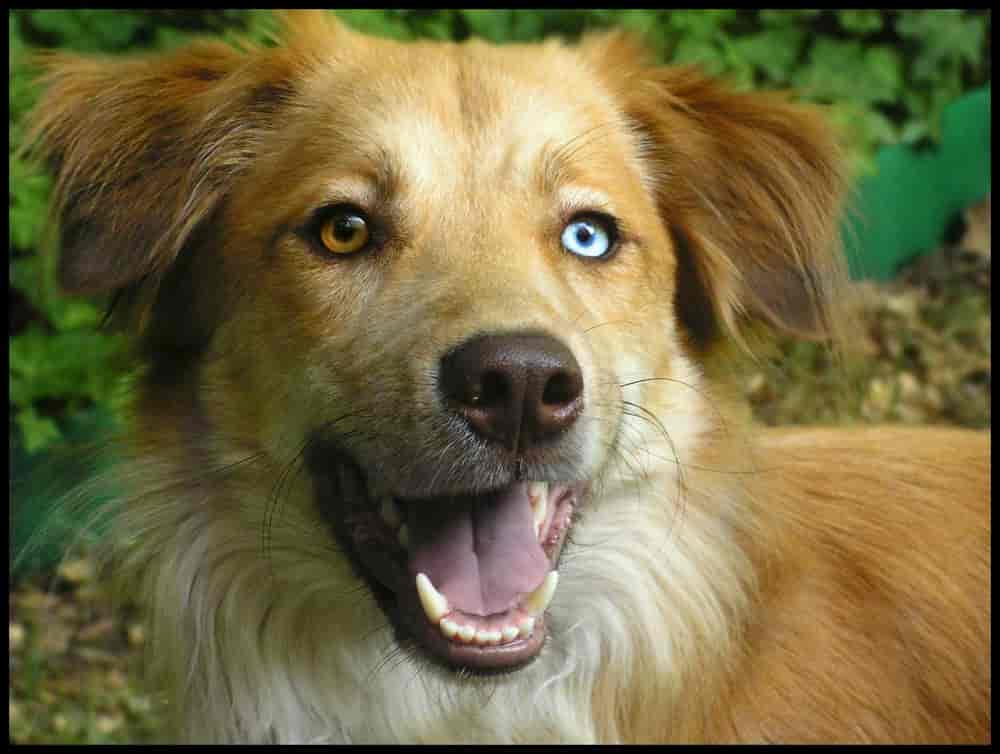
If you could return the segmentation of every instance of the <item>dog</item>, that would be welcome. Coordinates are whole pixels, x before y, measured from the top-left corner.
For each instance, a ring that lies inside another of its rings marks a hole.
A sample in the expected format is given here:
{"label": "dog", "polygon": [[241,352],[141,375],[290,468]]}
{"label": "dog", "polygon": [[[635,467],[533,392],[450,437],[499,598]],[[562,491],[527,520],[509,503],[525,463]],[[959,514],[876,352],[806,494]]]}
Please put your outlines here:
{"label": "dog", "polygon": [[399,42],[362,36],[321,12],[289,14],[274,47],[200,41],[173,52],[119,59],[50,54],[33,123],[39,151],[56,173],[61,285],[72,294],[115,294],[114,315],[133,332],[141,365],[119,475],[130,492],[116,517],[114,571],[149,610],[151,675],[169,693],[171,730],[185,741],[275,743],[368,742],[982,742],[990,740],[989,434],[942,428],[758,429],[708,366],[724,343],[746,343],[747,322],[836,343],[844,334],[845,267],[836,242],[846,183],[837,141],[820,111],[772,93],[743,93],[689,68],[659,66],[627,34],[604,32],[538,44]]}

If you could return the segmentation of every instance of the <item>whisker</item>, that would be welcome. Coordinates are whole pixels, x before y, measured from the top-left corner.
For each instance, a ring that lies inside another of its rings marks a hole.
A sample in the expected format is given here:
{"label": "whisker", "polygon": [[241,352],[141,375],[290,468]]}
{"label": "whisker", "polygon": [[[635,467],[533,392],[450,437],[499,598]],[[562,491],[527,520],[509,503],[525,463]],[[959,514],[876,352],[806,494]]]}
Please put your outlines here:
{"label": "whisker", "polygon": [[636,327],[640,324],[633,320],[627,319],[622,319],[620,320],[607,320],[596,324],[583,330],[583,334],[588,334],[601,327],[616,324],[627,324]]}
{"label": "whisker", "polygon": [[680,461],[675,443],[672,437],[661,420],[653,412],[641,405],[627,400],[622,399],[622,404],[640,411],[652,424],[656,428],[660,431],[669,444],[677,463],[678,472],[677,476],[678,482],[678,500],[682,497],[686,484],[684,476],[684,466]]}
{"label": "whisker", "polygon": [[707,404],[712,408],[720,425],[727,434],[729,433],[729,425],[724,414],[718,407],[713,397],[701,388],[686,381],[677,378],[660,376],[637,379],[619,385],[622,389],[635,385],[644,383],[661,381],[679,384],[688,388],[704,399]]}

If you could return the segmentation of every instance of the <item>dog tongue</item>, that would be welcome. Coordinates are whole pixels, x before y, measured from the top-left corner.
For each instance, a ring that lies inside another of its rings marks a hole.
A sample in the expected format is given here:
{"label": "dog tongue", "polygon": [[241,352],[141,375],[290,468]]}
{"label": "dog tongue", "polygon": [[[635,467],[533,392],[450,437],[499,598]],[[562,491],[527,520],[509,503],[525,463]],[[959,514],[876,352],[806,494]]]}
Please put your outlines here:
{"label": "dog tongue", "polygon": [[502,612],[516,604],[521,596],[531,592],[541,584],[551,566],[535,535],[526,483],[516,483],[500,491],[486,495],[451,497],[414,505],[409,518],[409,570],[412,577],[423,572],[446,598],[451,608],[479,616]]}

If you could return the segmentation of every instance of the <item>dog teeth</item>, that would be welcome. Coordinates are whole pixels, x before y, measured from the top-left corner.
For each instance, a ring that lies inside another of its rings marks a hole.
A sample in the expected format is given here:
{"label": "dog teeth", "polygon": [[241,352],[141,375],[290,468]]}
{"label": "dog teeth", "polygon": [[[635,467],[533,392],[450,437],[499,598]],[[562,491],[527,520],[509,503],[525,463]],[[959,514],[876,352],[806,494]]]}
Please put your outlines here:
{"label": "dog teeth", "polygon": [[478,630],[475,635],[475,643],[483,646],[497,644],[500,642],[501,636],[501,631],[485,630]]}
{"label": "dog teeth", "polygon": [[529,617],[522,620],[516,625],[507,625],[500,628],[487,629],[458,623],[450,618],[443,618],[439,623],[439,629],[445,638],[465,644],[473,644],[479,646],[491,646],[512,642],[519,638],[529,637],[533,632],[536,622],[535,617]]}
{"label": "dog teeth", "polygon": [[549,572],[540,586],[533,592],[529,596],[523,606],[523,610],[533,616],[539,616],[545,611],[551,602],[554,595],[558,582],[558,572],[554,570]]}
{"label": "dog teeth", "polygon": [[399,529],[397,533],[397,539],[400,546],[404,549],[408,549],[409,542],[408,531],[408,526],[404,523]]}
{"label": "dog teeth", "polygon": [[537,539],[547,516],[549,484],[543,481],[541,482],[531,482],[528,486],[528,494],[530,503],[532,507],[532,511],[534,530]]}
{"label": "dog teeth", "polygon": [[384,523],[394,529],[398,528],[401,523],[401,517],[399,509],[397,505],[391,496],[386,496],[381,500],[380,511],[380,515]]}
{"label": "dog teeth", "polygon": [[426,614],[432,623],[438,624],[450,610],[447,600],[433,585],[429,578],[423,572],[416,575],[416,585],[419,598]]}
{"label": "dog teeth", "polygon": [[492,646],[514,640],[518,635],[518,629],[510,625],[502,629],[478,629],[470,625],[459,625],[448,619],[443,619],[440,626],[442,632],[448,639],[456,639],[461,643],[482,646]]}
{"label": "dog teeth", "polygon": [[[484,647],[510,643],[520,639],[528,638],[533,634],[538,619],[544,612],[552,601],[558,582],[558,571],[550,571],[540,586],[530,594],[521,607],[522,612],[527,613],[519,622],[491,628],[458,623],[455,619],[458,615],[451,612],[446,598],[439,593],[424,573],[418,574],[416,578],[417,588],[421,603],[428,618],[436,624],[445,638],[463,644]],[[452,617],[443,617],[450,613]]]}

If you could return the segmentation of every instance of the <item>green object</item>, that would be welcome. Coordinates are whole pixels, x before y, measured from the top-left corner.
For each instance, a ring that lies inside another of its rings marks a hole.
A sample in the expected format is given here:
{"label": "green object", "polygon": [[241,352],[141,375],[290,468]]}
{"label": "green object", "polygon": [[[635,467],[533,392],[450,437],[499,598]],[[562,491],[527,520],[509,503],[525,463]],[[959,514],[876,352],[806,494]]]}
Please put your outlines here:
{"label": "green object", "polygon": [[56,565],[73,543],[98,540],[105,530],[105,521],[96,520],[94,514],[117,496],[114,491],[94,482],[110,465],[106,441],[112,436],[116,425],[108,412],[96,409],[73,414],[66,422],[64,440],[37,453],[30,453],[23,446],[15,432],[10,433],[9,455],[10,467],[10,577],[15,578]]}
{"label": "green object", "polygon": [[900,265],[918,254],[932,250],[940,244],[948,226],[962,210],[990,193],[990,87],[986,86],[952,103],[943,111],[940,144],[930,149],[917,150],[905,145],[896,145],[882,149],[876,157],[877,174],[864,178],[857,187],[843,235],[853,278],[891,279]]}

